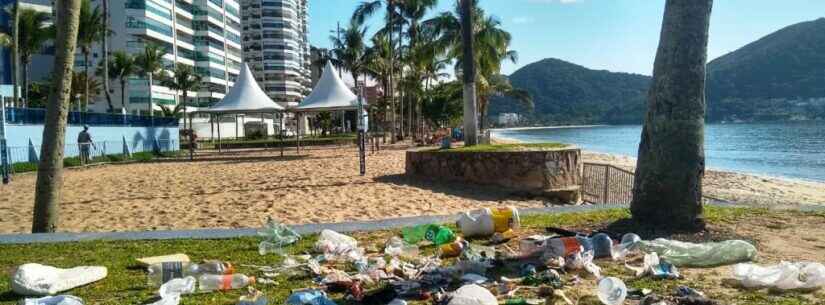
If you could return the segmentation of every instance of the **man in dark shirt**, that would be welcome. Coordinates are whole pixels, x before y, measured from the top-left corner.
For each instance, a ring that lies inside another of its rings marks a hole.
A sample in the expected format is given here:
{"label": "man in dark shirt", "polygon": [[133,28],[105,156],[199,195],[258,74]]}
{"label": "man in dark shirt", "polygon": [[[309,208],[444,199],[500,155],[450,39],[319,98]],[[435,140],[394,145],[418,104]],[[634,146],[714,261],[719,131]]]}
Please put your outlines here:
{"label": "man in dark shirt", "polygon": [[80,149],[80,155],[81,163],[85,165],[89,162],[91,145],[92,147],[94,144],[91,137],[90,133],[88,132],[89,126],[84,124],[83,129],[84,130],[79,133],[77,141]]}

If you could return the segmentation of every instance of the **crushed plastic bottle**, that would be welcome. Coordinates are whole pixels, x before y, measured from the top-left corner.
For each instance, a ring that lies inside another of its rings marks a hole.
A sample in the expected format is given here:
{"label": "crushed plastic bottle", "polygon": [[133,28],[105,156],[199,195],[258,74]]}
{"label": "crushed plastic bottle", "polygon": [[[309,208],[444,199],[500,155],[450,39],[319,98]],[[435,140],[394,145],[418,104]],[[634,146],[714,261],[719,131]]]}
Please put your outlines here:
{"label": "crushed plastic bottle", "polygon": [[600,279],[598,283],[597,294],[598,299],[605,305],[618,305],[623,303],[627,296],[627,287],[623,281],[614,277],[607,277]]}
{"label": "crushed plastic bottle", "polygon": [[427,241],[437,246],[439,246],[453,242],[456,238],[455,234],[448,228],[444,226],[433,224],[428,224],[426,225],[421,225],[402,229],[402,235],[405,242],[409,244],[416,245],[422,242]]}
{"label": "crushed plastic bottle", "polygon": [[318,240],[315,245],[316,250],[324,255],[315,259],[320,262],[325,261],[345,261],[354,262],[360,260],[364,255],[364,249],[358,247],[358,241],[351,237],[331,230],[323,230],[320,235]]}
{"label": "crushed plastic bottle", "polygon": [[416,245],[411,245],[404,242],[405,241],[398,237],[392,237],[386,242],[384,253],[392,257],[417,258],[419,255],[419,247]]}
{"label": "crushed plastic bottle", "polygon": [[287,226],[274,220],[270,217],[267,221],[265,227],[258,231],[258,235],[265,239],[259,244],[259,254],[264,255],[272,253],[277,254],[284,254],[283,248],[296,242],[301,239],[301,236],[296,232]]}
{"label": "crushed plastic bottle", "polygon": [[225,291],[244,288],[255,283],[255,277],[251,277],[241,274],[230,274],[224,275],[206,274],[199,277],[199,290],[204,292],[219,291]]}
{"label": "crushed plastic bottle", "polygon": [[625,264],[627,268],[635,272],[635,276],[639,277],[647,275],[659,279],[676,279],[681,278],[677,268],[671,264],[660,260],[659,256],[655,253],[646,254],[644,258],[642,267],[635,267]]}
{"label": "crushed plastic bottle", "polygon": [[739,240],[730,240],[721,242],[697,244],[664,239],[660,238],[652,241],[642,241],[638,243],[641,250],[647,253],[651,253],[656,252],[662,260],[679,267],[713,267],[733,264],[741,262],[751,261],[756,257],[757,251],[753,245],[745,241]]}
{"label": "crushed plastic bottle", "polygon": [[636,248],[641,239],[637,234],[632,233],[628,233],[623,236],[621,242],[613,247],[611,254],[613,260],[621,260],[625,258],[628,254]]}
{"label": "crushed plastic bottle", "polygon": [[174,279],[179,278],[183,278],[187,276],[198,276],[204,274],[229,274],[234,273],[234,267],[230,263],[219,261],[207,261],[200,264],[185,262],[166,262],[148,266],[148,285],[157,287]]}
{"label": "crushed plastic bottle", "polygon": [[782,290],[809,289],[814,289],[825,287],[825,265],[818,263],[803,262],[801,263],[781,262],[780,264],[766,267],[759,266],[754,264],[737,264],[733,269],[733,277],[737,280],[741,282],[744,287],[751,288],[774,288]]}

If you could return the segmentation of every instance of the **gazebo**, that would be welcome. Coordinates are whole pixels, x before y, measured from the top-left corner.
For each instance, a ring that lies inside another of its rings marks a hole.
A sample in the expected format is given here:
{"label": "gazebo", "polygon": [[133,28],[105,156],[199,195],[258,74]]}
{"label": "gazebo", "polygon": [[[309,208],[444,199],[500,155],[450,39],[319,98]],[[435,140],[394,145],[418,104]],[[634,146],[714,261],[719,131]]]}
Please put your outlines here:
{"label": "gazebo", "polygon": [[331,63],[327,63],[317,84],[314,88],[310,95],[305,98],[293,111],[298,112],[312,112],[333,111],[358,110],[358,98],[336,74]]}
{"label": "gazebo", "polygon": [[267,113],[273,114],[287,110],[273,101],[259,86],[246,63],[244,63],[242,67],[238,78],[233,86],[221,101],[210,107],[199,111],[201,113],[208,113],[217,116],[219,124],[217,129],[218,135],[218,147],[220,151],[221,134],[220,127],[220,116],[228,114],[260,114],[263,122],[263,115]]}

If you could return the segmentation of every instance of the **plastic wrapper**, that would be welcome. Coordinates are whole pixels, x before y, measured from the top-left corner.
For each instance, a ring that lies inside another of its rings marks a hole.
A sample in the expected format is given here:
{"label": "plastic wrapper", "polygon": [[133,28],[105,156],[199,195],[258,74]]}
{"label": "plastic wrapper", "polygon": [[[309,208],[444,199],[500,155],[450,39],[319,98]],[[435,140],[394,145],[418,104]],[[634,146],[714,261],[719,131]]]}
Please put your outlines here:
{"label": "plastic wrapper", "polygon": [[283,247],[290,245],[300,240],[301,236],[296,232],[284,224],[278,222],[271,218],[269,218],[264,228],[258,231],[258,235],[265,239],[259,244],[259,255],[265,255],[270,253],[283,254]]}
{"label": "plastic wrapper", "polygon": [[641,241],[638,243],[641,250],[646,253],[657,253],[662,260],[679,267],[714,267],[750,261],[756,257],[757,251],[753,245],[745,241],[739,240],[732,240],[720,242],[698,244],[664,239],[660,238],[652,241]]}
{"label": "plastic wrapper", "polygon": [[815,289],[825,287],[825,266],[819,263],[801,263],[781,262],[780,264],[766,267],[759,266],[754,264],[739,264],[734,266],[733,273],[734,278],[743,284],[743,286],[750,288],[773,288],[782,290],[811,289]]}

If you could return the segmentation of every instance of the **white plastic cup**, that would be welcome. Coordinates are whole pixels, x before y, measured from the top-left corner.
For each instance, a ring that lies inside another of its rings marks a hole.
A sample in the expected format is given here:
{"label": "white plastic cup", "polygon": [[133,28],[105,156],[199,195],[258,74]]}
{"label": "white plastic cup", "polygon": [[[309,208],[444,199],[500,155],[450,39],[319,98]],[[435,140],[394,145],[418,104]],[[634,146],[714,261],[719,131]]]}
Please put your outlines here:
{"label": "white plastic cup", "polygon": [[601,279],[598,284],[598,289],[597,294],[598,298],[603,304],[608,305],[617,305],[622,304],[625,300],[627,296],[627,288],[624,282],[618,278],[612,277],[606,277]]}

